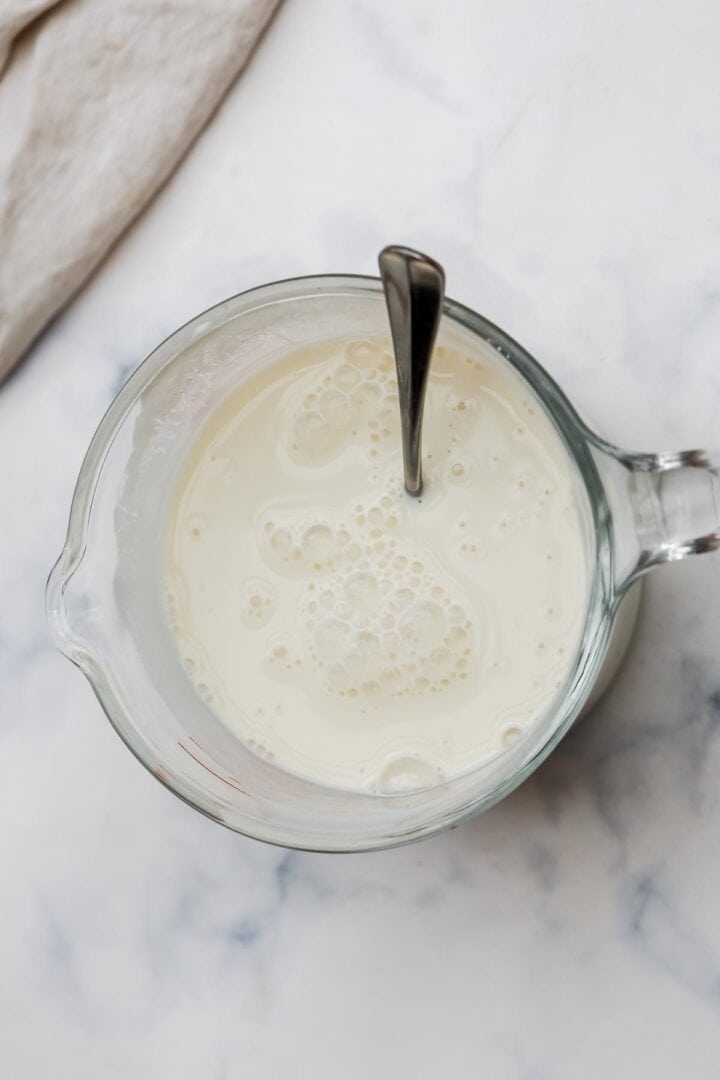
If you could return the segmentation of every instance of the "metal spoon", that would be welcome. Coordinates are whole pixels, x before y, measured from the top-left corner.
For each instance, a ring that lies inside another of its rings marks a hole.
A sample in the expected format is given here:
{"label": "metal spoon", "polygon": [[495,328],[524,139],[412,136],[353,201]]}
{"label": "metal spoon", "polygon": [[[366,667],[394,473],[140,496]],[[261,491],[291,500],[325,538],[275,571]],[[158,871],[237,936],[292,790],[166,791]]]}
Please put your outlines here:
{"label": "metal spoon", "polygon": [[443,268],[428,256],[403,246],[391,245],[382,250],[378,259],[392,335],[399,393],[405,489],[410,495],[417,496],[422,492],[421,435],[425,397],[433,350],[442,310],[445,280]]}

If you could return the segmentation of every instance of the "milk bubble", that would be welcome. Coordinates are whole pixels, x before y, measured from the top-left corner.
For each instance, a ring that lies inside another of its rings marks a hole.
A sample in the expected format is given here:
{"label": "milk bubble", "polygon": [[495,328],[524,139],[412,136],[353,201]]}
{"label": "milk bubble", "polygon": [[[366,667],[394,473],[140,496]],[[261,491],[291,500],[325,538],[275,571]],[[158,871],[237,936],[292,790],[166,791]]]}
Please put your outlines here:
{"label": "milk bubble", "polygon": [[334,539],[331,529],[325,525],[319,524],[308,527],[302,535],[301,548],[306,558],[312,563],[324,562],[333,555]]}
{"label": "milk bubble", "polygon": [[416,756],[398,756],[385,764],[379,774],[376,781],[377,789],[384,794],[404,794],[424,789],[434,785],[437,781],[437,770],[438,766],[435,762]]}
{"label": "milk bubble", "polygon": [[347,345],[345,350],[348,360],[363,365],[378,355],[379,350],[377,345],[368,341],[363,340],[350,343]]}
{"label": "milk bubble", "polygon": [[376,605],[378,593],[378,585],[376,577],[368,571],[359,570],[351,574],[345,585],[344,594],[347,602],[353,610],[359,611],[368,610]]}
{"label": "milk bubble", "polygon": [[348,623],[334,616],[328,616],[316,626],[313,637],[313,643],[318,655],[325,658],[335,658],[343,655],[350,632]]}
{"label": "milk bubble", "polygon": [[388,631],[382,635],[382,648],[383,654],[393,660],[399,657],[402,652],[402,641],[398,633],[394,631]]}
{"label": "milk bubble", "polygon": [[350,404],[346,395],[338,390],[329,388],[323,392],[318,403],[318,410],[323,419],[332,426],[342,426],[348,423],[352,415]]}
{"label": "milk bubble", "polygon": [[432,600],[413,604],[405,610],[400,621],[400,635],[416,649],[430,649],[443,639],[446,626],[446,620],[442,608]]}
{"label": "milk bubble", "polygon": [[522,727],[515,723],[511,723],[504,726],[501,737],[503,746],[508,747],[518,741],[522,734]]}
{"label": "milk bubble", "polygon": [[433,650],[425,662],[425,668],[434,681],[450,675],[453,668],[454,658],[449,649],[440,647]]}
{"label": "milk bubble", "polygon": [[240,600],[240,614],[244,625],[252,629],[259,629],[265,626],[272,618],[275,608],[276,591],[273,585],[264,579],[256,578],[249,578],[242,584]]}
{"label": "milk bubble", "polygon": [[390,598],[390,602],[393,608],[397,611],[401,611],[413,602],[415,598],[415,593],[411,588],[403,586],[395,590]]}
{"label": "milk bubble", "polygon": [[356,386],[350,394],[350,403],[354,412],[361,417],[376,416],[383,396],[382,388],[377,383],[364,381]]}
{"label": "milk bubble", "polygon": [[292,535],[288,529],[279,527],[270,535],[270,546],[274,553],[284,558],[289,556],[293,546]]}
{"label": "milk bubble", "polygon": [[282,631],[277,631],[271,635],[266,643],[265,664],[269,673],[276,677],[287,678],[288,674],[292,675],[293,670],[303,665],[292,634]]}
{"label": "milk bubble", "polygon": [[328,665],[325,674],[325,681],[328,688],[331,692],[345,692],[350,685],[350,677],[344,665],[340,663],[335,663]]}
{"label": "milk bubble", "polygon": [[336,369],[333,378],[333,382],[338,389],[346,393],[352,390],[360,380],[361,376],[358,370],[353,365],[345,363]]}
{"label": "milk bubble", "polygon": [[293,449],[297,450],[302,456],[311,456],[317,459],[326,460],[337,447],[337,434],[318,411],[302,411],[295,420],[293,431]]}

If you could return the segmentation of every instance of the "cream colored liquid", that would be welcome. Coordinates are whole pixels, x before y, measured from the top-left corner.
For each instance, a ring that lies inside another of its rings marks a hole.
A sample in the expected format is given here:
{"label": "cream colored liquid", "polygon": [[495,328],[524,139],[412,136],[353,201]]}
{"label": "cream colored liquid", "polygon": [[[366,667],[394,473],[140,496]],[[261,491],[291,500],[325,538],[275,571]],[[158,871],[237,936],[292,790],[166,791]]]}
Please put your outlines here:
{"label": "cream colored liquid", "polygon": [[252,750],[288,771],[336,788],[389,793],[425,787],[472,768],[497,754],[552,707],[574,660],[586,612],[587,574],[583,521],[569,458],[550,422],[515,373],[497,354],[436,349],[426,405],[423,447],[425,488],[420,501],[403,493],[396,378],[387,339],[328,343],[288,356],[251,380],[225,402],[202,429],[180,477],[169,514],[166,542],[166,583],[171,622],[187,671],[212,709]]}

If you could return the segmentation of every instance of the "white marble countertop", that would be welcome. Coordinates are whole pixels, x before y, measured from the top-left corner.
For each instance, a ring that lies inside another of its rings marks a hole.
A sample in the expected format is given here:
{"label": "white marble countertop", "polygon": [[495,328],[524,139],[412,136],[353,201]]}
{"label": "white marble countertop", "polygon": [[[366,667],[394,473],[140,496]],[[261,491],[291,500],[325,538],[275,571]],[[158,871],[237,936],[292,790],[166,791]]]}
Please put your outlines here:
{"label": "white marble countertop", "polygon": [[449,294],[481,310],[529,347],[612,439],[642,449],[713,444],[720,415],[720,126],[719,7],[711,2],[491,0],[472,2],[287,0],[245,74],[175,177],[0,392],[1,616],[0,624],[0,1075],[4,1078],[228,1080],[232,1078],[491,1077],[495,1080],[718,1077],[720,998],[720,559],[698,558],[651,575],[636,638],[621,675],[604,702],[523,788],[483,817],[418,847],[361,857],[286,853],[226,832],[173,798],[135,762],[112,731],[85,680],[50,644],[43,611],[43,581],[62,544],[74,481],[93,428],[126,375],[166,333],[217,299],[270,279],[317,271],[374,272],[376,252],[385,242],[406,242],[434,253],[447,266]]}

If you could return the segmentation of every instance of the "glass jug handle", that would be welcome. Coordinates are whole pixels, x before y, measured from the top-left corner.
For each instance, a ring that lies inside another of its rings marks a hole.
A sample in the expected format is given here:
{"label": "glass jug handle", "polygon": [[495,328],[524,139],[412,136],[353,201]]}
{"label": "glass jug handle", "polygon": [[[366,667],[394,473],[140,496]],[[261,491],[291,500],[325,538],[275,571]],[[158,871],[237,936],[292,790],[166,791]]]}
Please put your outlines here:
{"label": "glass jug handle", "polygon": [[657,565],[689,556],[720,550],[720,455],[712,455],[703,450],[671,451],[654,454],[627,452],[595,438],[595,445],[602,451],[601,471],[612,518],[615,561],[614,573],[616,594],[621,595],[642,574]]}

